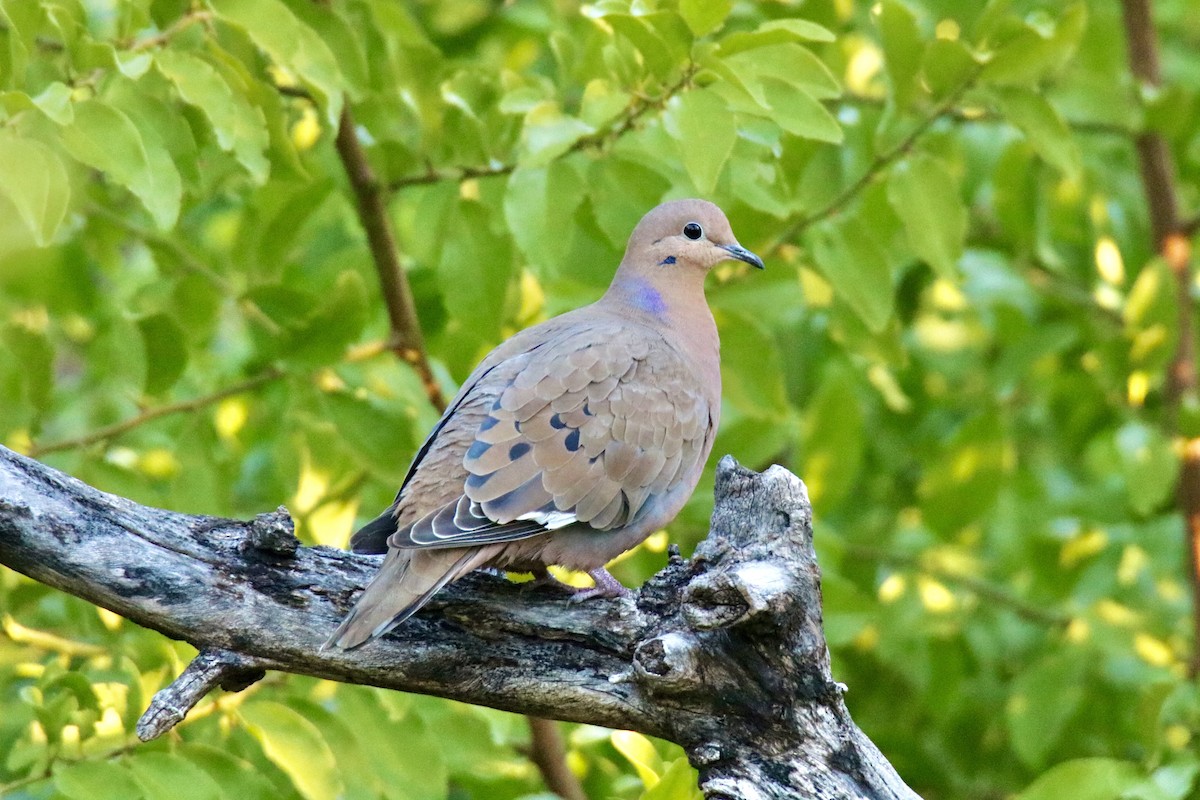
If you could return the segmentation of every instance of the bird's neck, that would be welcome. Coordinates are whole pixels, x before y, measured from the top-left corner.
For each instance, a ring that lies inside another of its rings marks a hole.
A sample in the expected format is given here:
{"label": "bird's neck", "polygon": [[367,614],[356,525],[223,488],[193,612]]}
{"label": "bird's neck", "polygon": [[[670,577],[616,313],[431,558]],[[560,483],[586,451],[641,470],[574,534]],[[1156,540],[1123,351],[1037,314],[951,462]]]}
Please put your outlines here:
{"label": "bird's neck", "polygon": [[600,302],[644,318],[649,324],[658,329],[681,350],[697,361],[696,368],[719,383],[719,344],[716,326],[704,294],[703,272],[692,276],[669,275],[628,269],[624,263],[616,278]]}

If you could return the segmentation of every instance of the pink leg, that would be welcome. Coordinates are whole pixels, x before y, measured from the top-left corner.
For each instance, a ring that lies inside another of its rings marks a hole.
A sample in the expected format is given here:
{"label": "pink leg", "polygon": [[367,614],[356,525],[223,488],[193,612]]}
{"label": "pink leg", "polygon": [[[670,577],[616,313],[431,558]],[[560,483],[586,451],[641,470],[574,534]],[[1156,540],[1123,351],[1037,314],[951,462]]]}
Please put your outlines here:
{"label": "pink leg", "polygon": [[604,567],[588,571],[588,575],[594,580],[595,586],[589,589],[577,589],[570,602],[578,602],[597,597],[625,597],[632,596],[632,592],[611,575]]}

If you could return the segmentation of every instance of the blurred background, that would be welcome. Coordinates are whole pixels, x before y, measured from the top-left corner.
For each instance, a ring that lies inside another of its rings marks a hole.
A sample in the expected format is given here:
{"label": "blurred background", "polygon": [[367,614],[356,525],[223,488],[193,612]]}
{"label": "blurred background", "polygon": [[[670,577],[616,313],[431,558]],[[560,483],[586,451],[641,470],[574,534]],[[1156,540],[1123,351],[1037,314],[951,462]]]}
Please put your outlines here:
{"label": "blurred background", "polygon": [[[1189,0],[990,1],[566,0],[0,0],[0,443],[136,502],[192,513],[246,517],[286,504],[305,543],[338,546],[389,503],[424,435],[477,359],[515,330],[595,299],[608,284],[633,224],[661,199],[702,195],[726,209],[740,241],[768,262],[764,274],[722,265],[708,290],[722,337],[725,404],[716,450],[758,470],[779,462],[803,477],[812,493],[832,664],[854,718],[923,798],[1176,799],[1200,796],[1189,519],[1200,524],[1200,414],[1194,375],[1192,239],[1200,171],[1200,3]],[[194,650],[0,568],[0,797],[545,799],[523,717],[421,697],[275,674],[242,693],[210,695],[166,740],[139,745],[132,728],[151,694],[181,672]],[[699,796],[681,749],[634,734],[565,724],[566,760],[589,798],[674,800]],[[631,587],[662,567],[668,541],[689,552],[706,533],[715,460],[683,515],[612,568]]]}

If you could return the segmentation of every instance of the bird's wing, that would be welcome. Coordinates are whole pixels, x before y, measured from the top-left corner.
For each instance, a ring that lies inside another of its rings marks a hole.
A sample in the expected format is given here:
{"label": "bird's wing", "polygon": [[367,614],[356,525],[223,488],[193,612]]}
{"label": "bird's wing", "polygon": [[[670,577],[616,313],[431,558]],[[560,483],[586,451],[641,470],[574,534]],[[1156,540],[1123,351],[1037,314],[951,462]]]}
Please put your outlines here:
{"label": "bird's wing", "polygon": [[712,428],[713,408],[695,372],[657,333],[640,325],[606,321],[564,329],[543,346],[522,354],[519,369],[494,371],[505,375],[504,381],[479,381],[474,391],[488,392],[493,402],[478,425],[462,464],[468,473],[461,496],[390,536],[388,546],[403,548],[461,547],[517,540],[581,522],[600,531],[629,525],[649,498],[667,492],[697,468]]}

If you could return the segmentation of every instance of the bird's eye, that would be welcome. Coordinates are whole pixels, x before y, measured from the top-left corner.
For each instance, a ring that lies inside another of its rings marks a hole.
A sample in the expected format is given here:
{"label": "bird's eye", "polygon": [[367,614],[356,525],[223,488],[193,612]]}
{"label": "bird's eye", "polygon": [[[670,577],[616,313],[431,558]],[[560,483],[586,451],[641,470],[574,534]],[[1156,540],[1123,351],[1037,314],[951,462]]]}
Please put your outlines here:
{"label": "bird's eye", "polygon": [[702,226],[695,222],[688,222],[683,229],[683,233],[688,239],[697,240],[701,238],[704,234]]}

